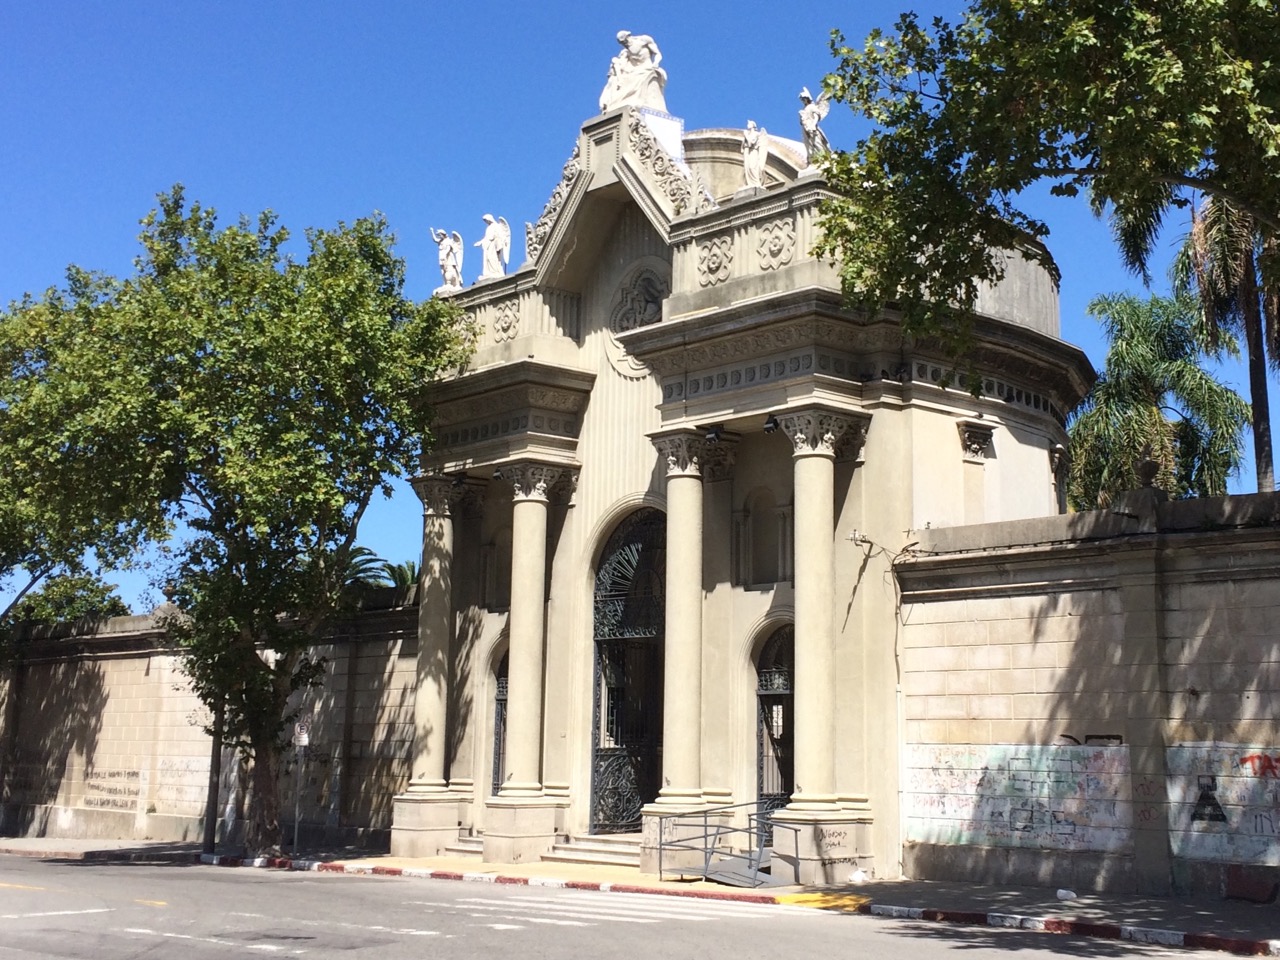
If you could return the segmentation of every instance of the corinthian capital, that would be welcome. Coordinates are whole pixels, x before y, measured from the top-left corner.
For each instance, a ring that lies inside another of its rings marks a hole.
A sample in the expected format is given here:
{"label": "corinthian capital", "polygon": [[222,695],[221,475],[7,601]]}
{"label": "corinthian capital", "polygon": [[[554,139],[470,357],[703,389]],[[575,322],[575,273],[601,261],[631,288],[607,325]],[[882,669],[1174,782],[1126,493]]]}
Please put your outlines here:
{"label": "corinthian capital", "polygon": [[441,474],[428,474],[413,478],[410,483],[423,504],[424,514],[442,517],[450,517],[461,500],[465,490],[465,484],[452,477]]}
{"label": "corinthian capital", "polygon": [[513,500],[534,500],[545,502],[549,500],[551,490],[564,472],[563,468],[540,463],[526,462],[507,464],[499,469],[500,478],[513,484]]}
{"label": "corinthian capital", "polygon": [[861,440],[865,435],[868,419],[865,415],[845,414],[822,410],[803,410],[778,415],[779,428],[793,441],[795,456],[815,455],[847,458],[850,444],[842,442],[851,433],[857,450],[861,449]]}
{"label": "corinthian capital", "polygon": [[683,429],[651,438],[659,454],[666,461],[668,477],[675,476],[691,476],[700,477],[706,457],[707,442],[701,430]]}

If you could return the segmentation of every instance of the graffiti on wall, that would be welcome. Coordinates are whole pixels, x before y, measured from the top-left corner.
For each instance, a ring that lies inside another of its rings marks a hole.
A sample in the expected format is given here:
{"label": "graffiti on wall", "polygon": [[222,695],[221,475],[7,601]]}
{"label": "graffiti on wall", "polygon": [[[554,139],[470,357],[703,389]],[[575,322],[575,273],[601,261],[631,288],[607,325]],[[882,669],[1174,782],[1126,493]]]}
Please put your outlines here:
{"label": "graffiti on wall", "polygon": [[1175,856],[1191,859],[1259,864],[1280,865],[1280,750],[1273,746],[1212,742],[1175,744],[1166,750],[1169,798],[1168,815],[1171,845]]}
{"label": "graffiti on wall", "polygon": [[1123,746],[982,745],[914,745],[909,748],[905,803],[908,840],[931,843],[1118,852],[1130,846],[1132,836],[1132,805],[1128,797],[1129,751]]}

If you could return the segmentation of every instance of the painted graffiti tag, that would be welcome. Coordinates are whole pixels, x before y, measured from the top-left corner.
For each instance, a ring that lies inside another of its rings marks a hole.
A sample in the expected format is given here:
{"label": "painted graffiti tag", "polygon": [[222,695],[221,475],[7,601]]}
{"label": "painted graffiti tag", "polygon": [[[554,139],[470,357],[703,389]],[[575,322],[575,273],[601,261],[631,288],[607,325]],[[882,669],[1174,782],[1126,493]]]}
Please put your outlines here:
{"label": "painted graffiti tag", "polygon": [[1239,767],[1248,767],[1251,773],[1255,776],[1261,777],[1280,778],[1280,754],[1272,755],[1257,753],[1241,757],[1238,762]]}

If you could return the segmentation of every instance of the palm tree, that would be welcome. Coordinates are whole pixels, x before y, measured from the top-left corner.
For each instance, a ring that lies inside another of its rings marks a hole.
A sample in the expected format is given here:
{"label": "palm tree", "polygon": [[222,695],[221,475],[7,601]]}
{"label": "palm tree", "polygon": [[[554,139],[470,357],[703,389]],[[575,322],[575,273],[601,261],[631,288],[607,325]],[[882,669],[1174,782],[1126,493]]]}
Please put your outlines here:
{"label": "palm tree", "polygon": [[1235,346],[1229,335],[1243,331],[1247,352],[1257,486],[1259,492],[1275,491],[1267,374],[1268,361],[1274,367],[1280,366],[1280,276],[1268,279],[1266,267],[1280,268],[1280,255],[1275,238],[1266,238],[1253,218],[1219,197],[1208,197],[1192,214],[1191,228],[1173,264],[1174,292],[1197,295],[1200,306],[1200,320],[1205,338],[1217,354],[1225,341]]}
{"label": "palm tree", "polygon": [[396,564],[388,562],[383,562],[383,576],[390,581],[393,586],[403,589],[416,585],[419,577],[418,563],[414,560],[410,560]]}
{"label": "palm tree", "polygon": [[1225,494],[1227,477],[1239,467],[1242,455],[1242,433],[1249,419],[1249,406],[1241,397],[1202,369],[1194,301],[1187,297],[1142,299],[1125,293],[1095,297],[1087,311],[1102,323],[1110,345],[1103,369],[1088,396],[1073,413],[1068,426],[1072,456],[1067,495],[1073,510],[1105,508],[1115,495],[1140,485],[1137,469],[1139,458],[1148,456],[1158,464],[1156,485],[1176,496],[1212,496]]}

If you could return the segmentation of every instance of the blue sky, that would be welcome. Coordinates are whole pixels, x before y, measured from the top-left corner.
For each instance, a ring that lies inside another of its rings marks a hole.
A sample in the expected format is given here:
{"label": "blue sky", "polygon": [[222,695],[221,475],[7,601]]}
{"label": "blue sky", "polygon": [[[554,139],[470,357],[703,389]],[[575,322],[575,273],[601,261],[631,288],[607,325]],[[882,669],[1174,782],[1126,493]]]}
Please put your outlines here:
{"label": "blue sky", "polygon": [[[664,52],[668,108],[691,128],[744,126],[749,118],[778,135],[798,138],[797,93],[803,85],[815,89],[834,64],[826,44],[832,27],[856,42],[875,26],[890,27],[902,9],[955,17],[961,3],[876,0],[779,4],[703,2],[397,2],[357,3],[223,0],[64,2],[6,4],[0,11],[0,127],[7,135],[0,157],[0,303],[61,283],[66,264],[127,274],[137,253],[138,220],[153,206],[156,194],[177,182],[226,221],[270,207],[299,239],[306,226],[327,226],[380,210],[389,218],[408,266],[408,292],[425,298],[440,281],[430,226],[461,231],[467,244],[466,281],[476,278],[483,213],[506,216],[515,229],[514,263],[522,260],[523,222],[537,218],[584,121],[594,115],[619,28],[651,34]],[[1062,331],[1100,366],[1104,345],[1083,306],[1097,293],[1143,288],[1119,263],[1105,226],[1093,218],[1083,201],[1043,200],[1030,204],[1053,228],[1048,243],[1062,267]],[[361,541],[391,561],[407,560],[418,553],[418,503],[407,487],[366,515]],[[862,128],[837,104],[824,126],[834,147],[851,147]],[[144,573],[111,576],[136,610],[157,601]],[[1244,371],[1232,367],[1225,375],[1243,392]],[[1251,469],[1232,489],[1252,489]]]}

